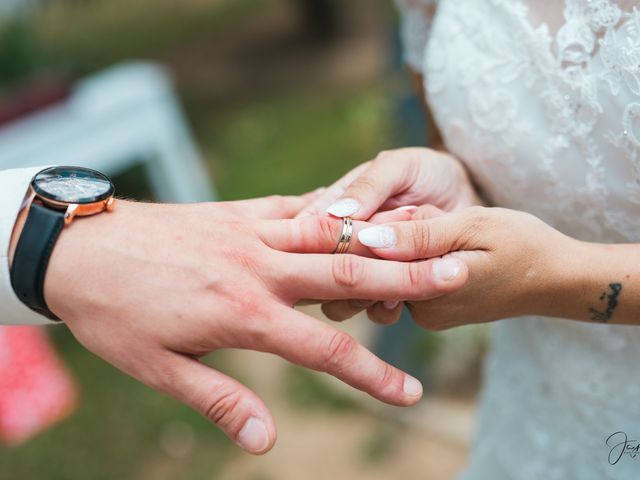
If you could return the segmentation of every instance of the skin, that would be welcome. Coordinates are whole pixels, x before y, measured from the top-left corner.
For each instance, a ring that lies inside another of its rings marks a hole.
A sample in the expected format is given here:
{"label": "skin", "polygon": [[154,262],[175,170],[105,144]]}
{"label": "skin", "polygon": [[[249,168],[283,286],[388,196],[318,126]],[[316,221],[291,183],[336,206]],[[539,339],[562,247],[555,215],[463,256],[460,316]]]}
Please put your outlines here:
{"label": "skin", "polygon": [[[447,153],[425,148],[414,147],[382,152],[373,160],[356,167],[330,186],[298,214],[298,218],[316,215],[327,215],[327,208],[343,199],[355,200],[361,207],[349,216],[379,224],[388,221],[384,216],[395,215],[389,209],[406,208],[417,210],[416,205],[428,204],[421,208],[437,211],[457,211],[476,205],[482,204],[465,169],[455,157]],[[335,321],[344,321],[365,310],[372,321],[382,324],[391,324],[398,320],[402,311],[402,305],[399,297],[387,303],[371,300],[364,302],[360,300],[332,301],[323,304],[322,309],[326,316]]]}
{"label": "skin", "polygon": [[562,234],[534,216],[523,212],[499,208],[472,207],[455,213],[436,212],[433,208],[417,209],[413,221],[387,224],[375,228],[391,229],[395,242],[383,248],[371,248],[376,255],[393,261],[412,261],[440,256],[459,258],[469,267],[469,278],[464,287],[445,297],[428,301],[406,302],[413,317],[422,326],[436,331],[463,325],[526,315],[540,315],[592,322],[636,325],[640,323],[637,313],[640,306],[640,246],[632,244],[622,245],[604,245],[579,241]]}
{"label": "skin", "polygon": [[[345,333],[291,308],[302,299],[434,298],[459,288],[466,279],[466,270],[456,279],[443,281],[435,275],[437,260],[416,264],[374,260],[371,251],[354,241],[352,255],[326,255],[334,250],[342,228],[342,220],[326,217],[309,217],[290,221],[311,199],[272,197],[253,201],[183,205],[161,205],[118,201],[115,212],[77,219],[69,226],[64,228],[51,257],[45,281],[45,296],[50,309],[60,317],[84,346],[113,365],[156,390],[168,394],[196,410],[217,425],[244,450],[258,455],[271,449],[277,436],[274,422],[264,403],[249,389],[199,359],[208,353],[221,348],[241,348],[273,353],[299,365],[330,374],[386,403],[402,406],[414,405],[422,395],[421,383],[380,360]],[[24,212],[16,224],[10,250],[11,257],[24,221]],[[369,223],[356,222],[355,234]]]}
{"label": "skin", "polygon": [[[630,324],[640,324],[637,312],[640,307],[640,249],[638,245],[604,245],[579,241],[563,235],[532,215],[507,209],[478,207],[484,203],[461,162],[450,154],[422,148],[383,152],[375,161],[359,166],[325,191],[311,206],[318,213],[324,205],[331,213],[333,204],[345,199],[355,200],[358,207],[351,217],[365,220],[373,213],[407,202],[422,205],[413,211],[413,221],[386,225],[396,239],[396,245],[371,249],[378,256],[392,260],[413,261],[435,257],[460,259],[469,267],[469,279],[465,286],[453,294],[434,300],[406,302],[414,318],[421,325],[430,329],[439,330],[467,324],[534,314],[591,322]],[[403,305],[396,302],[352,301],[329,301],[322,308],[331,319],[342,321],[365,309],[372,321],[388,325],[399,319]],[[424,97],[422,77],[414,72],[413,79],[424,102],[426,115],[431,115]],[[436,127],[431,135],[438,149],[442,147]]]}

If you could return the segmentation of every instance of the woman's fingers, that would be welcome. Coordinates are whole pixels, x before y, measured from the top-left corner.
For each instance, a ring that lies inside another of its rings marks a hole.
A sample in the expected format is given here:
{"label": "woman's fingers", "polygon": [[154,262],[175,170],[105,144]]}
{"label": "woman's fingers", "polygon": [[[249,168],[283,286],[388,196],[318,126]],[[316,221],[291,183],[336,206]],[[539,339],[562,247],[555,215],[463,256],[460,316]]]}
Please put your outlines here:
{"label": "woman's fingers", "polygon": [[300,217],[311,215],[327,215],[326,211],[327,207],[337,200],[344,192],[348,185],[370,166],[370,162],[366,162],[356,167],[346,174],[343,177],[327,188],[313,201],[301,211],[297,216]]}
{"label": "woman's fingers", "polygon": [[470,214],[461,212],[461,213],[436,216],[428,220],[422,220],[394,223],[370,227],[359,231],[358,238],[360,243],[369,247],[379,257],[392,260],[403,261],[431,258],[458,250],[474,250],[476,246],[467,242],[478,228],[479,219]]}
{"label": "woman's fingers", "polygon": [[381,325],[391,325],[397,322],[400,318],[403,309],[404,303],[397,301],[387,301],[383,302],[377,302],[367,309],[367,314],[370,320]]}
{"label": "woman's fingers", "polygon": [[350,216],[357,219],[364,220],[368,219],[383,205],[389,205],[388,200],[397,194],[405,191],[415,184],[418,176],[418,163],[414,161],[409,148],[394,152],[382,152],[371,165],[349,184],[344,193],[333,203],[327,208],[327,212],[337,217],[343,217]]}
{"label": "woman's fingers", "polygon": [[411,205],[404,206],[391,210],[379,212],[373,215],[368,221],[369,223],[378,224],[389,223],[412,220],[419,210],[419,207]]}
{"label": "woman's fingers", "polygon": [[[293,303],[302,298],[312,298],[324,300],[352,299],[405,300],[421,300],[433,298],[458,290],[466,281],[468,273],[465,263],[457,259],[434,259],[417,262],[398,262],[378,260],[354,255],[337,255],[295,254],[276,252],[271,262],[278,266],[268,273],[278,286],[278,292],[282,297]],[[444,262],[454,262],[455,269],[440,264]]]}
{"label": "woman's fingers", "polygon": [[381,302],[362,300],[337,300],[328,302],[322,304],[322,312],[331,320],[341,322],[349,319],[366,310],[368,318],[376,323],[383,325],[390,325],[398,321],[404,304],[399,301],[389,301]]}
{"label": "woman's fingers", "polygon": [[[428,204],[418,207],[412,211],[412,220],[426,220],[448,214],[445,211],[435,206],[435,205]],[[397,219],[392,222],[398,221]],[[381,222],[374,222],[377,223],[383,223]],[[391,222],[385,222],[388,223],[393,223]]]}
{"label": "woman's fingers", "polygon": [[282,306],[274,315],[260,339],[260,345],[247,345],[247,348],[260,349],[273,353],[301,366],[327,373],[360,390],[386,403],[402,406],[412,405],[418,402],[422,395],[422,387],[419,381],[383,361],[358,343],[355,339],[344,332],[292,309]]}
{"label": "woman's fingers", "polygon": [[348,300],[340,300],[323,303],[321,308],[325,316],[331,320],[341,322],[351,318],[357,314],[367,309],[376,303],[375,301],[365,300],[350,299]]}
{"label": "woman's fingers", "polygon": [[150,382],[152,387],[164,392],[191,407],[223,430],[227,436],[247,452],[254,454],[264,454],[272,448],[276,440],[276,430],[272,417],[262,400],[253,392],[235,380],[193,358],[172,352],[165,362],[167,367],[163,370],[168,374],[165,379]]}

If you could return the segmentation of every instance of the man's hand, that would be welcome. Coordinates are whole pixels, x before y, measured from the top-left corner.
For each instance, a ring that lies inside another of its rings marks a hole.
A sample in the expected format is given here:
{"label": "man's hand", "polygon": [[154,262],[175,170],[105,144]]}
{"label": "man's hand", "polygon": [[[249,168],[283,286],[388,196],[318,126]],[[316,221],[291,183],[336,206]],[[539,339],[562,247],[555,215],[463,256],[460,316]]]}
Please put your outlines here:
{"label": "man's hand", "polygon": [[[276,197],[260,200],[211,204],[177,205],[142,204],[119,201],[114,213],[79,219],[64,230],[54,250],[45,282],[45,295],[50,309],[65,321],[78,340],[90,350],[142,382],[189,405],[221,427],[239,446],[252,453],[264,453],[274,445],[276,435],[273,420],[263,402],[242,384],[197,360],[211,351],[223,348],[241,348],[273,353],[305,367],[326,372],[383,401],[395,405],[412,405],[420,399],[423,389],[418,381],[385,363],[342,332],[291,308],[299,299],[417,299],[441,295],[457,289],[463,282],[440,283],[433,274],[433,262],[407,263],[376,260],[356,255],[321,255],[333,251],[341,230],[341,220],[328,217],[308,217],[298,220],[274,220],[294,216],[305,205],[304,199]],[[372,256],[367,248],[352,242],[352,253]],[[355,234],[368,224],[357,222]]]}

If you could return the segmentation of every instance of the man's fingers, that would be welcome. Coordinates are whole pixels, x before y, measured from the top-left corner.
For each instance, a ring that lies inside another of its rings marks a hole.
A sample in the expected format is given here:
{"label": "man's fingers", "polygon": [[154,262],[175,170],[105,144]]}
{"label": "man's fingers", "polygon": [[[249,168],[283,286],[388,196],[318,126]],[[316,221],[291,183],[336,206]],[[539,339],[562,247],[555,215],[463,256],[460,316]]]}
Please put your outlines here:
{"label": "man's fingers", "polygon": [[456,213],[437,216],[427,220],[400,222],[376,226],[359,231],[358,237],[359,243],[368,246],[379,257],[392,260],[406,261],[431,258],[458,250],[474,250],[477,246],[469,243],[470,238],[476,229],[478,220],[468,213]]}
{"label": "man's fingers", "polygon": [[457,290],[466,282],[468,275],[467,267],[462,261],[455,258],[445,260],[455,262],[455,271],[444,269],[440,259],[416,262],[398,262],[378,260],[354,255],[337,255],[295,254],[276,252],[273,261],[280,266],[269,273],[280,287],[279,295],[292,303],[302,298],[312,298],[324,300],[354,299],[405,300],[422,300],[434,298]]}
{"label": "man's fingers", "polygon": [[343,176],[343,177],[327,188],[313,201],[298,214],[298,217],[313,215],[327,215],[326,209],[342,195],[349,184],[354,180],[369,167],[370,163],[369,161],[358,166]]}
{"label": "man's fingers", "polygon": [[277,317],[269,326],[269,331],[261,341],[263,348],[301,366],[328,373],[359,390],[363,391],[382,401],[393,405],[406,406],[416,404],[422,396],[422,387],[419,381],[386,363],[362,346],[351,336],[322,322],[289,308],[283,306],[275,313]]}
{"label": "man's fingers", "polygon": [[272,417],[263,402],[250,390],[235,380],[193,358],[173,353],[167,360],[166,372],[171,372],[167,378],[155,384],[151,381],[151,386],[170,395],[194,409],[222,429],[229,438],[246,451],[253,454],[263,454],[271,449],[276,439],[276,430]]}
{"label": "man's fingers", "polygon": [[[305,216],[291,220],[281,220],[261,222],[256,228],[260,237],[267,245],[276,250],[293,253],[334,253],[343,232],[344,226],[344,220],[328,216]],[[360,230],[371,225],[364,222],[354,221],[351,240],[348,252],[353,254],[371,257],[374,256],[370,249],[363,246],[357,240],[357,235]]]}
{"label": "man's fingers", "polygon": [[263,219],[282,219],[295,217],[299,212],[310,204],[324,191],[320,189],[313,192],[310,192],[301,196],[286,196],[274,195],[262,198],[234,202],[234,206],[244,212],[248,218]]}
{"label": "man's fingers", "polygon": [[351,318],[357,314],[367,309],[377,302],[368,300],[349,299],[351,300],[339,300],[323,303],[321,309],[326,317],[334,321],[341,322]]}

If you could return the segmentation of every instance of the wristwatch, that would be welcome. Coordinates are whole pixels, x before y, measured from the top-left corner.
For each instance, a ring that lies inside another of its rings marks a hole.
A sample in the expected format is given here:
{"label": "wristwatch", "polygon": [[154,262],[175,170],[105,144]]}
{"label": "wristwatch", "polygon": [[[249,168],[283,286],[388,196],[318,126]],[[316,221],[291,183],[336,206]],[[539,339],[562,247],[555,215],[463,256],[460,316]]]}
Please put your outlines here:
{"label": "wristwatch", "polygon": [[50,257],[60,233],[65,226],[69,226],[76,217],[93,215],[113,210],[115,203],[114,195],[115,189],[113,184],[107,176],[97,171],[79,167],[62,166],[44,169],[35,175],[31,181],[24,208],[28,208],[28,214],[15,250],[11,271],[11,283],[14,291],[20,300],[31,309],[53,320],[60,320],[47,306],[44,296],[44,281]]}

